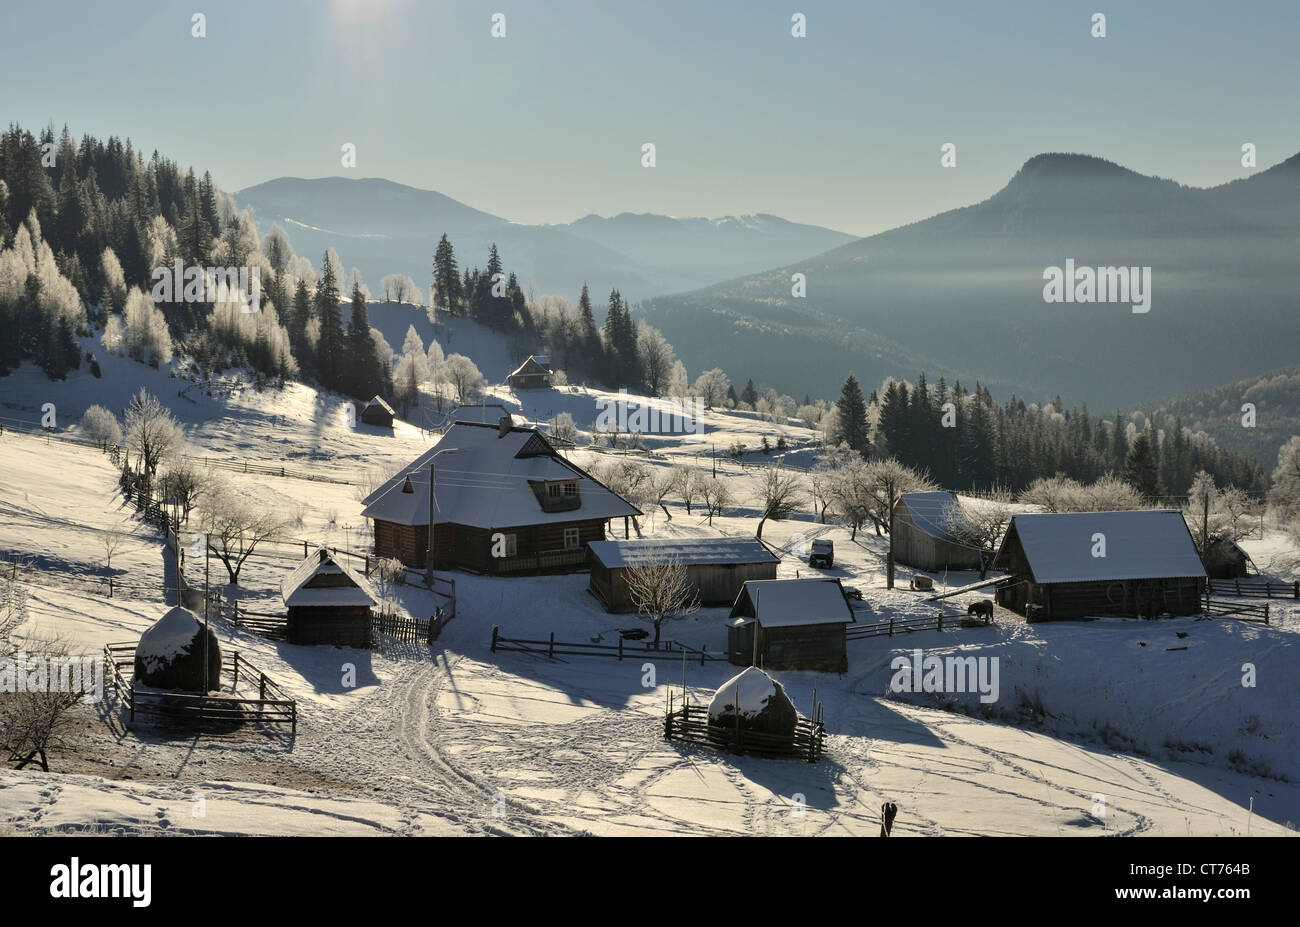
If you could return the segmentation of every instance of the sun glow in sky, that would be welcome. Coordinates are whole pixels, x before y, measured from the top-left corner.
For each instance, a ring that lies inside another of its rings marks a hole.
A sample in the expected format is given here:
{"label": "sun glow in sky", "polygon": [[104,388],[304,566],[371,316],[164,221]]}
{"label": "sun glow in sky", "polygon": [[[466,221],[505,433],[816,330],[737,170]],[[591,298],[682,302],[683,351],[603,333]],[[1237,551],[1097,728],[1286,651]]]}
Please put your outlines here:
{"label": "sun glow in sky", "polygon": [[[1026,0],[883,5],[822,0],[794,5],[807,15],[807,38],[791,37],[789,0],[690,2],[416,0],[235,0],[207,6],[207,37],[191,37],[192,2],[128,0],[107,4],[51,0],[38,4],[6,4],[0,15],[0,50],[6,63],[3,115],[30,128],[67,123],[74,134],[118,135],[212,174],[231,192],[278,176],[380,176],[443,193],[519,222],[566,222],[589,213],[648,212],[689,216],[766,212],[863,235],[983,199],[1000,188],[1027,158],[1045,151],[1083,152],[1196,186],[1241,178],[1240,145],[1255,142],[1261,170],[1300,151],[1295,36],[1300,33],[1300,4],[1156,1],[1110,5],[1107,38],[1090,37],[1091,7]],[[957,144],[957,168],[939,168],[940,145]],[[640,167],[641,144],[657,144],[657,168]],[[356,169],[340,166],[340,145],[357,145]],[[491,16],[500,11],[508,18],[505,38],[491,37]]]}

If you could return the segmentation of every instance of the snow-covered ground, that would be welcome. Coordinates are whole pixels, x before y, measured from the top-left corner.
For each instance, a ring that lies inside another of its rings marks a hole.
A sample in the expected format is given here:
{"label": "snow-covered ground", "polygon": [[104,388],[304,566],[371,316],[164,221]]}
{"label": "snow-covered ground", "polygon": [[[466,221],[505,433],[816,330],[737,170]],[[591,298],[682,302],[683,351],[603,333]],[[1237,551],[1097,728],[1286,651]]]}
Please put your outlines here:
{"label": "snow-covered ground", "polygon": [[[297,735],[274,730],[196,737],[142,723],[127,731],[114,703],[79,709],[70,747],[51,756],[54,772],[0,770],[0,832],[342,834],[876,834],[883,801],[899,803],[895,834],[1286,834],[1300,821],[1300,648],[1300,602],[1275,602],[1271,627],[1221,620],[1029,624],[999,609],[996,627],[955,629],[974,593],[943,603],[947,630],[850,641],[848,674],[778,673],[786,690],[806,715],[816,689],[831,736],[820,764],[733,756],[662,740],[662,714],[670,688],[703,704],[737,668],[651,654],[623,660],[565,657],[566,662],[489,650],[492,625],[508,637],[611,641],[637,617],[606,614],[586,590],[587,575],[499,578],[457,574],[458,613],[434,647],[395,645],[380,652],[276,644],[215,621],[223,647],[236,649],[300,702]],[[368,541],[359,499],[376,474],[413,459],[431,439],[403,422],[392,431],[348,427],[341,400],[300,385],[259,392],[232,377],[225,392],[209,397],[184,380],[116,358],[103,358],[103,380],[81,371],[53,384],[29,366],[0,382],[0,415],[30,423],[53,401],[65,428],[93,401],[120,410],[135,387],[145,384],[184,422],[195,457],[266,464],[341,482],[223,471],[242,491],[293,518],[292,538],[360,550]],[[60,633],[85,652],[134,638],[165,613],[162,539],[117,494],[114,467],[99,450],[8,430],[0,438],[0,553],[30,560],[31,619],[25,633]],[[765,524],[764,540],[786,550],[778,576],[834,575],[864,591],[859,620],[933,616],[940,607],[905,588],[912,571],[900,567],[898,589],[884,588],[885,540],[803,517]],[[640,529],[648,536],[753,535],[756,525],[746,469],[720,455],[734,441],[756,448],[765,434],[804,448],[813,432],[744,415],[710,411],[705,445],[670,435],[650,440],[649,466],[711,465],[712,444],[739,503],[712,522],[674,502],[647,508]],[[891,660],[919,648],[927,655],[998,657],[1000,696],[996,703],[890,693]],[[495,387],[496,399],[534,422],[567,410],[586,429],[609,392],[563,389],[513,394]],[[277,608],[278,586],[302,552],[290,542],[252,557],[241,578],[240,596]],[[726,609],[710,608],[667,626],[665,636],[696,648],[724,649]],[[119,592],[112,598],[65,578],[109,576],[100,536],[113,528],[130,533],[111,561]],[[836,568],[812,571],[795,553],[799,535],[835,540]],[[400,588],[401,610],[426,617],[436,604],[422,588]],[[581,446],[570,455],[583,466],[618,455]],[[1242,686],[1245,663],[1254,664],[1258,685]],[[938,581],[955,588],[976,578],[962,573]],[[1285,542],[1271,533],[1258,543],[1282,551]]]}

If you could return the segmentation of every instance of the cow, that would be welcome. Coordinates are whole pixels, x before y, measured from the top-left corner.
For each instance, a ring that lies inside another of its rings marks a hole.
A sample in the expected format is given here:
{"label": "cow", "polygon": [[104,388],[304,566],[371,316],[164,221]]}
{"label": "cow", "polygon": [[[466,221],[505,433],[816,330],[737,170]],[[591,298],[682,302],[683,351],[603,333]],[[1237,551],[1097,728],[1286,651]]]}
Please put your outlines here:
{"label": "cow", "polygon": [[984,599],[970,604],[967,611],[968,615],[982,616],[987,624],[992,622],[994,613],[994,604],[992,600],[988,599]]}

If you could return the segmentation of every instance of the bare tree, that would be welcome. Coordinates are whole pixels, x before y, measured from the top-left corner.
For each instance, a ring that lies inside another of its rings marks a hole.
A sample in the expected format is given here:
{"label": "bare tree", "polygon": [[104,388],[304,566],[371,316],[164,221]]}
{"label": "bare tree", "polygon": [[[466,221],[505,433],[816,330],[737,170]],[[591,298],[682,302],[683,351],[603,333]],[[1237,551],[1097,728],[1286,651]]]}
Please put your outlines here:
{"label": "bare tree", "polygon": [[556,415],[551,424],[551,433],[553,437],[563,442],[572,443],[577,440],[579,433],[572,415],[567,412],[561,412]]}
{"label": "bare tree", "polygon": [[386,558],[378,561],[370,575],[371,584],[380,602],[381,614],[389,616],[394,615],[397,599],[397,588],[405,583],[406,575],[405,567],[398,558]]}
{"label": "bare tree", "polygon": [[700,495],[702,478],[698,471],[690,467],[680,464],[675,464],[670,468],[671,482],[673,489],[683,501],[688,515],[692,514],[692,505]]}
{"label": "bare tree", "polygon": [[116,529],[109,529],[104,531],[100,535],[100,541],[105,554],[106,562],[106,570],[111,572],[111,561],[113,556],[120,547],[126,536],[124,532]]}
{"label": "bare tree", "polygon": [[142,471],[152,479],[162,461],[180,449],[183,443],[183,432],[169,411],[142,387],[131,399],[126,411],[125,422],[126,447],[139,458]]}
{"label": "bare tree", "polygon": [[1014,514],[1012,495],[1005,487],[994,488],[985,498],[964,503],[954,502],[949,519],[949,529],[963,543],[978,549],[980,558],[980,580],[985,579],[989,567]]}
{"label": "bare tree", "polygon": [[709,524],[711,527],[713,517],[722,515],[724,508],[732,503],[732,494],[726,482],[715,478],[701,478],[699,482],[699,496],[706,509]]}
{"label": "bare tree", "polygon": [[211,550],[227,569],[230,583],[238,585],[240,569],[261,542],[276,538],[289,524],[290,520],[248,498],[225,481],[213,483],[206,494],[201,507],[201,526],[207,537]]}
{"label": "bare tree", "polygon": [[158,479],[159,495],[173,504],[178,522],[187,522],[192,511],[204,492],[205,474],[189,460],[179,459]]}
{"label": "bare tree", "polygon": [[676,491],[677,476],[671,468],[661,468],[654,473],[652,477],[648,495],[650,499],[661,508],[668,520],[672,518],[670,511],[666,508],[666,499]]}
{"label": "bare tree", "polygon": [[469,357],[456,353],[447,357],[443,366],[442,377],[453,387],[458,401],[462,402],[474,394],[485,382],[483,375]]}
{"label": "bare tree", "polygon": [[19,584],[17,578],[21,565],[15,561],[0,564],[0,645],[0,659],[7,659],[15,653],[17,648],[12,639],[13,633],[26,622],[28,615],[28,594],[25,588]]}
{"label": "bare tree", "polygon": [[796,472],[782,469],[779,465],[770,465],[763,468],[750,479],[759,500],[759,507],[761,516],[756,529],[756,537],[761,538],[765,523],[769,518],[778,521],[793,515],[804,499],[800,477]]}
{"label": "bare tree", "polygon": [[934,486],[926,474],[902,463],[894,457],[867,461],[862,475],[863,481],[862,488],[871,508],[871,516],[877,523],[877,531],[881,525],[885,525],[890,538],[889,551],[887,557],[887,588],[893,588],[895,573],[894,538],[894,512],[899,498],[903,493],[932,490]]}
{"label": "bare tree", "polygon": [[[43,663],[46,683],[43,687],[32,687],[30,683],[20,691],[0,693],[0,748],[10,761],[17,761],[19,770],[34,761],[39,763],[43,771],[49,772],[48,752],[64,743],[70,726],[69,711],[87,694],[85,662],[70,656],[65,640],[54,638],[25,640],[23,649],[30,664]],[[62,681],[81,683],[78,687],[59,688]],[[26,668],[17,668],[18,672],[26,672]]]}
{"label": "bare tree", "polygon": [[624,572],[629,598],[639,615],[654,625],[654,649],[659,648],[662,624],[667,620],[677,619],[699,610],[698,593],[685,565],[675,559],[653,555],[644,561],[628,566]]}

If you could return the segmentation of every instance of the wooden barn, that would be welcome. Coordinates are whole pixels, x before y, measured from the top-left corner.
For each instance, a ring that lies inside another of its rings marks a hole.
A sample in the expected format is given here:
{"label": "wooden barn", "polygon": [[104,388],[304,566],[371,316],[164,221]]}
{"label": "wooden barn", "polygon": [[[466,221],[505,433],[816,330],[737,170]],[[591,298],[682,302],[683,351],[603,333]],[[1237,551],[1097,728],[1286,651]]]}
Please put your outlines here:
{"label": "wooden barn", "polygon": [[1212,538],[1201,560],[1210,579],[1239,579],[1249,576],[1254,564],[1247,553],[1236,543],[1226,538]]}
{"label": "wooden barn", "polygon": [[515,370],[508,375],[507,382],[512,389],[528,389],[549,388],[552,384],[552,371],[549,365],[549,358],[533,355],[528,358]]}
{"label": "wooden barn", "polygon": [[609,612],[623,612],[636,610],[628,591],[626,575],[629,567],[655,559],[675,561],[684,565],[702,605],[732,605],[746,582],[752,580],[775,579],[779,558],[756,538],[659,538],[649,539],[594,541],[589,544],[591,572],[589,591],[602,601]]}
{"label": "wooden barn", "polygon": [[748,581],[743,586],[731,611],[728,630],[728,658],[735,665],[757,665],[766,669],[805,669],[839,672],[847,671],[846,627],[856,619],[838,579],[797,579]]}
{"label": "wooden barn", "polygon": [[[507,416],[495,425],[459,421],[451,425],[436,445],[365,498],[363,514],[373,520],[376,556],[398,558],[410,567],[425,568],[432,520],[434,563],[439,568],[463,568],[481,572],[516,572],[583,567],[587,542],[605,540],[607,522],[621,517],[626,536],[629,518],[642,512],[575,465],[564,459],[537,429],[513,426]],[[431,469],[434,484],[432,519],[429,489]]]}
{"label": "wooden barn", "polygon": [[365,578],[322,548],[306,557],[282,582],[281,593],[288,612],[287,640],[295,644],[330,644],[353,647],[366,647],[369,638],[372,606],[376,605],[376,600]]}
{"label": "wooden barn", "polygon": [[930,572],[977,570],[980,566],[980,551],[974,546],[963,542],[959,536],[961,509],[955,494],[948,492],[914,492],[902,494],[895,505],[893,531],[893,546],[896,562]]}
{"label": "wooden barn", "polygon": [[1012,578],[996,589],[997,603],[1033,618],[1049,620],[1104,616],[1151,617],[1200,613],[1207,577],[1180,511],[1144,510],[1100,513],[1018,514],[1013,518],[992,565]]}
{"label": "wooden barn", "polygon": [[366,424],[391,428],[394,422],[394,409],[384,400],[376,394],[366,405],[361,414],[361,421]]}

